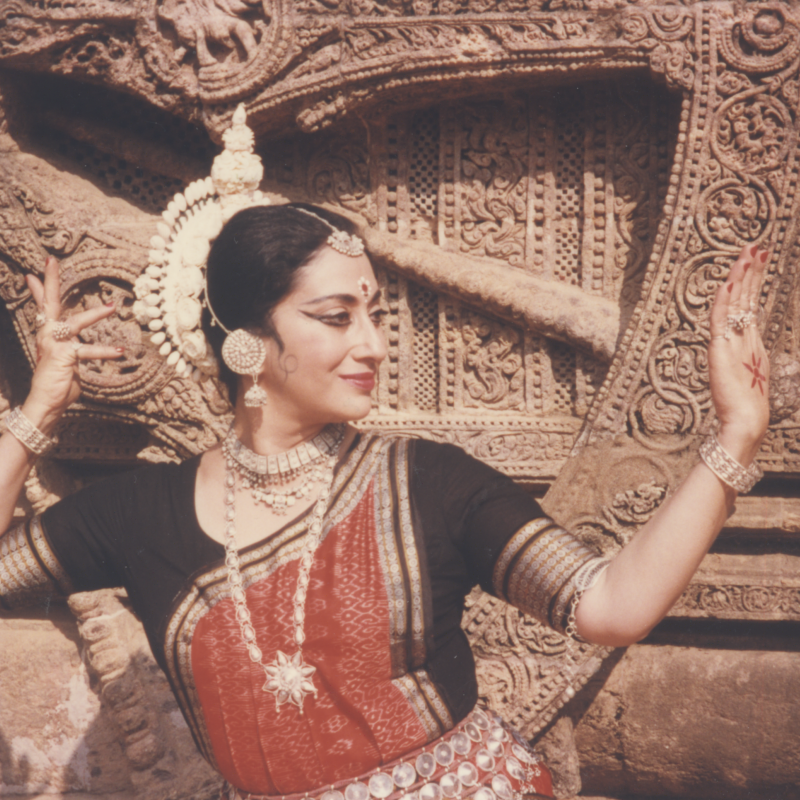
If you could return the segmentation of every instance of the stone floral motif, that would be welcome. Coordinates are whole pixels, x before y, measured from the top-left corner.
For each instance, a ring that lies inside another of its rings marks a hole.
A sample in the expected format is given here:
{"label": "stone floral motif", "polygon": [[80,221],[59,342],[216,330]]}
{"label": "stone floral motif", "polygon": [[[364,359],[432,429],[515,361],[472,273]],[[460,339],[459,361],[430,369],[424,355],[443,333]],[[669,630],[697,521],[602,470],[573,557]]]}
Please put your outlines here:
{"label": "stone floral motif", "polygon": [[746,184],[732,177],[712,184],[704,193],[702,197],[701,214],[698,218],[698,226],[701,234],[712,247],[721,248],[727,246],[739,248],[747,244],[759,242],[768,235],[775,208],[775,200],[770,189],[754,177]]}
{"label": "stone floral motif", "polygon": [[723,103],[716,118],[714,151],[723,164],[737,171],[748,173],[765,172],[776,168],[785,157],[794,139],[791,115],[787,107],[773,96],[755,95],[751,91],[745,95],[738,94]]}
{"label": "stone floral motif", "polygon": [[525,239],[524,223],[526,212],[525,156],[527,147],[527,127],[524,116],[511,115],[509,120],[499,125],[497,110],[486,105],[470,107],[465,113],[464,126],[464,147],[461,157],[463,223],[462,221],[462,249],[468,252],[501,258],[516,266],[523,264]]}
{"label": "stone floral motif", "polygon": [[800,586],[781,586],[713,584],[693,583],[679,599],[673,611],[677,616],[731,619],[796,620],[800,619]]}
{"label": "stone floral motif", "polygon": [[313,154],[308,170],[308,192],[315,202],[330,202],[361,214],[373,222],[376,215],[374,199],[370,192],[370,182],[369,155],[360,144],[345,140],[332,142],[324,151]]}
{"label": "stone floral motif", "polygon": [[484,407],[498,409],[520,409],[524,407],[524,373],[520,348],[520,337],[518,333],[504,326],[499,326],[472,314],[461,329],[465,345],[464,360],[464,383],[468,398],[464,404],[468,407]]}

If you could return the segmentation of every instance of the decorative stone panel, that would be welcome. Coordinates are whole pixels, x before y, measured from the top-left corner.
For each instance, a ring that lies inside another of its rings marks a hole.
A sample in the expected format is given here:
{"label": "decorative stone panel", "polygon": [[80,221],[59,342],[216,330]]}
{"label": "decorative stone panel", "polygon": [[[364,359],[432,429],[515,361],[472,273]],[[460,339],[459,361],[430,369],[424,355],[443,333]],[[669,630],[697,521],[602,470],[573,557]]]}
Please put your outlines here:
{"label": "decorative stone panel", "polygon": [[[627,543],[695,463],[698,440],[714,426],[705,360],[710,302],[744,243],[771,251],[760,303],[773,370],[772,424],[758,458],[770,478],[740,509],[671,615],[679,622],[707,619],[746,623],[797,620],[800,571],[795,555],[798,513],[788,498],[800,467],[800,370],[798,366],[798,104],[800,100],[800,17],[791,3],[544,2],[540,0],[280,0],[235,4],[174,0],[78,0],[69,4],[12,0],[0,9],[0,330],[14,333],[2,351],[3,394],[20,399],[34,358],[32,302],[23,275],[41,271],[47,253],[61,258],[68,314],[113,297],[120,311],[87,338],[126,343],[123,361],[82,366],[85,394],[66,419],[59,448],[28,483],[24,512],[48,504],[101,466],[183,458],[214,445],[226,428],[230,408],[219,385],[178,379],[129,316],[130,286],[143,268],[159,211],[172,193],[204,173],[237,102],[244,101],[266,166],[265,190],[276,201],[299,199],[328,204],[359,219],[385,293],[389,354],[381,369],[369,426],[456,443],[540,493],[548,510],[606,553]],[[472,595],[465,617],[484,697],[531,737],[543,729],[604,660],[606,650],[567,642],[486,596]],[[558,780],[561,787],[577,787],[574,763]]]}

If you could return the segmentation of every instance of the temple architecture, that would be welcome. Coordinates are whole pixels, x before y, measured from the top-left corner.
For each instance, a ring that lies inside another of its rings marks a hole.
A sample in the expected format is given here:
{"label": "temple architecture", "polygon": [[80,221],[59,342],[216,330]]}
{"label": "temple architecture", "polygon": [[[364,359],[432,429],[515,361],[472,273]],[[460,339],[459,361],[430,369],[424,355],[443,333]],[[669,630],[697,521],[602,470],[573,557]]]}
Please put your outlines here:
{"label": "temple architecture", "polygon": [[[483,697],[548,755],[559,797],[800,799],[800,263],[799,215],[800,7],[796,2],[612,0],[0,0],[0,415],[25,398],[35,354],[35,307],[23,275],[41,273],[48,253],[61,260],[63,301],[70,314],[113,299],[118,313],[82,334],[87,342],[125,344],[123,360],[81,364],[83,396],[65,418],[58,447],[36,465],[17,515],[32,514],[98,477],[142,463],[184,459],[213,445],[226,431],[231,411],[220,385],[181,376],[133,317],[134,281],[146,266],[161,213],[192,181],[206,177],[237,105],[243,102],[266,170],[262,190],[274,202],[301,200],[328,205],[359,220],[385,290],[389,348],[366,427],[453,442],[528,486],[551,514],[607,554],[626,544],[697,460],[698,443],[714,426],[706,363],[710,303],[742,246],[753,242],[771,253],[761,297],[761,324],[773,373],[770,428],[758,459],[767,476],[737,507],[712,551],[666,620],[641,644],[617,651],[568,641],[488,595],[472,594],[462,622],[472,642]],[[0,796],[59,795],[75,800],[212,800],[220,782],[201,760],[122,591],[104,591],[0,614]]]}

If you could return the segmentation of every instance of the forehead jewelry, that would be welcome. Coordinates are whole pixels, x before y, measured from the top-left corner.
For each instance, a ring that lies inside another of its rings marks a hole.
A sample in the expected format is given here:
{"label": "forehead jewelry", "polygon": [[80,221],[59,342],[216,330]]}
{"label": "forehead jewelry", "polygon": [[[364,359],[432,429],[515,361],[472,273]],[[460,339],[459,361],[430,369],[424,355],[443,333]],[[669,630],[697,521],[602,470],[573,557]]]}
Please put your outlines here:
{"label": "forehead jewelry", "polygon": [[319,215],[306,209],[299,207],[294,207],[295,210],[312,217],[318,220],[324,224],[331,230],[331,234],[327,237],[327,244],[334,249],[343,254],[352,257],[357,257],[363,254],[365,250],[365,246],[363,240],[358,236],[336,228],[333,224]]}
{"label": "forehead jewelry", "polygon": [[[207,291],[206,264],[210,243],[217,237],[225,222],[241,209],[271,203],[258,188],[263,175],[261,160],[254,152],[255,138],[247,124],[244,106],[240,105],[234,113],[231,126],[223,135],[225,150],[215,158],[209,177],[191,183],[169,203],[156,227],[158,232],[150,240],[149,264],[134,284],[135,301],[132,310],[137,321],[149,334],[150,342],[178,375],[200,380],[205,376],[219,376],[219,366],[203,332],[201,324],[203,306],[208,307],[212,320],[229,335],[222,353],[225,363],[235,373],[252,375],[254,383],[245,395],[246,405],[263,405],[267,395],[257,384],[258,373],[267,352],[258,336],[244,330],[229,331],[220,321],[210,304]],[[339,229],[321,216],[305,208],[294,207],[299,213],[316,218],[330,230],[326,244],[346,256],[357,257],[365,252],[364,241],[358,236]]]}
{"label": "forehead jewelry", "polygon": [[358,287],[361,294],[364,297],[365,301],[368,301],[370,296],[370,290],[371,288],[368,279],[362,276],[358,280]]}

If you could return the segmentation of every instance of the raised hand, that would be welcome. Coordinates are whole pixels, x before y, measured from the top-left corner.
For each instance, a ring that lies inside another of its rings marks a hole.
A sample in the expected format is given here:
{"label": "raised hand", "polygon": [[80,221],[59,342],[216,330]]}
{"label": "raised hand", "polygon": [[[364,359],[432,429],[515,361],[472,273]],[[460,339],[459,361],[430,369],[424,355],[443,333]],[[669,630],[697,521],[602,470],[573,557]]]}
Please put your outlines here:
{"label": "raised hand", "polygon": [[753,244],[744,248],[730,272],[727,280],[718,290],[711,313],[711,339],[708,350],[711,393],[720,425],[718,439],[730,454],[746,466],[754,458],[766,430],[769,419],[769,360],[758,330],[758,297],[768,254]]}
{"label": "raised hand", "polygon": [[74,315],[60,322],[61,310],[58,261],[51,257],[46,262],[43,284],[36,276],[26,276],[26,281],[39,310],[39,317],[43,322],[37,333],[37,364],[32,381],[31,390],[23,407],[24,414],[33,424],[46,432],[51,428],[69,405],[77,400],[81,392],[78,368],[80,360],[120,358],[125,348],[85,344],[76,337],[83,329],[113,314],[115,309],[113,304],[91,309]]}

